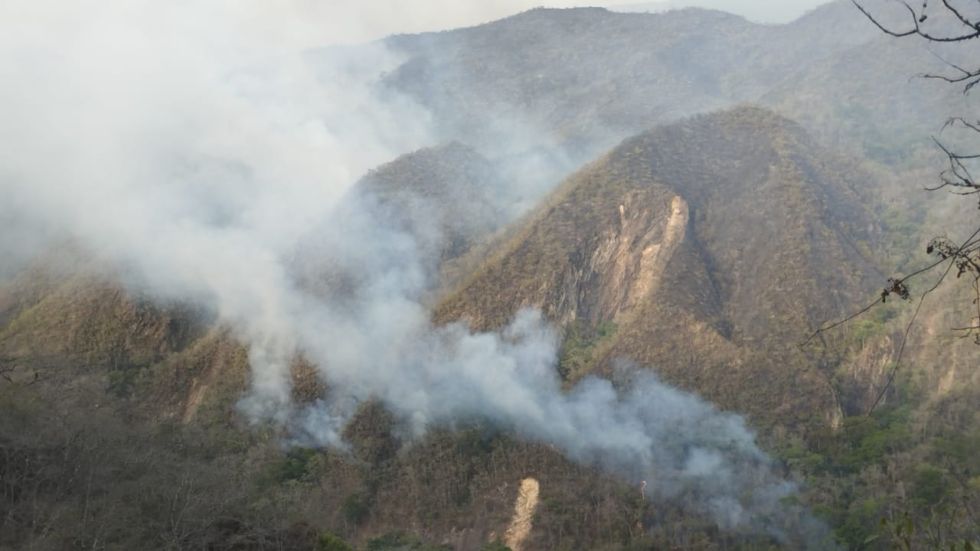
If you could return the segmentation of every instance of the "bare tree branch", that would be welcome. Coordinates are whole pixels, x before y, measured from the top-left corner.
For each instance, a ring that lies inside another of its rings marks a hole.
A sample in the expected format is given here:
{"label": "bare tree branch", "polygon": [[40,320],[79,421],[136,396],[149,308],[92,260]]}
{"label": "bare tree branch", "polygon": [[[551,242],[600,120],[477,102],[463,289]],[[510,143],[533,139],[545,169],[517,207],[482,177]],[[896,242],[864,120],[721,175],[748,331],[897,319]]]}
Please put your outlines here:
{"label": "bare tree branch", "polygon": [[[885,26],[856,0],[851,2],[876,26],[885,33],[892,36],[901,38],[911,36],[919,36],[933,42],[941,43],[960,42],[974,39],[980,37],[980,27],[967,19],[961,19],[965,26],[971,29],[969,33],[951,36],[943,36],[935,35],[923,29],[920,24],[926,20],[926,15],[917,12],[906,2],[900,2],[910,14],[913,27],[905,31],[896,31]],[[944,1],[949,10],[959,17],[959,12],[948,7],[948,3]]]}

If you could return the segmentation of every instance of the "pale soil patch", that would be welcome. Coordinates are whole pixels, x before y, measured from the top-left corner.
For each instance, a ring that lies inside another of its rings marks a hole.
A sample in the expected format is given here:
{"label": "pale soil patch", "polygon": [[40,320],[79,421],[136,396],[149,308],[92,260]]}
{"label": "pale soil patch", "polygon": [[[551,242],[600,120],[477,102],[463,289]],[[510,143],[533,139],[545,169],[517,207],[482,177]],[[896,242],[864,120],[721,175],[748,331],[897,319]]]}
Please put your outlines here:
{"label": "pale soil patch", "polygon": [[533,518],[539,502],[539,482],[531,477],[522,481],[515,504],[515,512],[509,527],[505,534],[504,543],[513,551],[523,551],[523,546],[532,529]]}
{"label": "pale soil patch", "polygon": [[207,391],[208,385],[205,383],[195,380],[194,385],[189,397],[182,416],[182,422],[186,424],[190,423],[194,418],[201,403]]}

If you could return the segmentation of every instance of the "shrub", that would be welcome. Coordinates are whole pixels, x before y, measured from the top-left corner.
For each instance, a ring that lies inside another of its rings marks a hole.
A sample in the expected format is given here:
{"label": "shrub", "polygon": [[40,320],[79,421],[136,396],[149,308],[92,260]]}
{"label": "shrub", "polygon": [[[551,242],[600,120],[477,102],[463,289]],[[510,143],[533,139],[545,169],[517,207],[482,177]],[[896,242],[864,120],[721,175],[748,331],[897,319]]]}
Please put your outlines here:
{"label": "shrub", "polygon": [[949,486],[943,471],[931,465],[922,465],[917,469],[912,482],[912,498],[915,503],[920,506],[931,507],[940,503],[950,492]]}
{"label": "shrub", "polygon": [[344,501],[342,507],[343,514],[346,520],[356,525],[363,523],[370,513],[370,503],[366,496],[360,493],[355,493],[348,496]]}
{"label": "shrub", "polygon": [[367,544],[366,551],[449,551],[452,547],[441,545],[434,545],[426,544],[417,537],[398,532],[393,532],[370,540]]}
{"label": "shrub", "polygon": [[317,543],[316,551],[354,551],[353,547],[340,538],[330,533],[326,533],[321,535]]}
{"label": "shrub", "polygon": [[287,452],[285,458],[275,466],[275,472],[274,477],[278,483],[283,483],[291,481],[303,480],[309,476],[311,463],[316,455],[316,451],[311,449],[301,448],[296,448]]}

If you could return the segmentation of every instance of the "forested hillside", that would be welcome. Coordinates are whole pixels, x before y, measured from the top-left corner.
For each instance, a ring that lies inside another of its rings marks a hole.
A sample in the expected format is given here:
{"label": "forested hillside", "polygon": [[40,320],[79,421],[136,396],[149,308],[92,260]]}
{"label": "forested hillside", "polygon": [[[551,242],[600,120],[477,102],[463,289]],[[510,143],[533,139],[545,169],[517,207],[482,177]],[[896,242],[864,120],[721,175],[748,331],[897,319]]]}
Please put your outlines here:
{"label": "forested hillside", "polygon": [[[916,42],[896,43],[880,33],[846,2],[833,2],[785,25],[760,25],[723,12],[690,8],[659,14],[614,13],[600,8],[535,9],[477,27],[387,38],[377,44],[309,51],[309,64],[384,47],[399,61],[372,81],[372,93],[424,110],[436,142],[358,175],[335,205],[285,248],[281,278],[289,299],[271,310],[296,337],[283,366],[261,355],[283,336],[258,334],[198,288],[153,286],[130,257],[119,263],[84,239],[58,240],[0,283],[0,549],[418,550],[863,549],[968,549],[980,543],[980,347],[951,330],[973,314],[965,286],[945,286],[920,305],[894,297],[830,331],[813,333],[876,300],[888,278],[926,265],[925,244],[965,208],[921,188],[942,167],[929,138],[947,117],[976,101],[936,82],[908,78],[940,61]],[[263,361],[285,373],[280,410],[262,417],[247,402],[264,382]],[[258,214],[220,212],[209,239]],[[199,266],[220,281],[260,280],[266,271],[227,273]],[[584,412],[611,411],[618,425],[595,428]],[[638,379],[652,389],[648,400],[629,392]],[[654,435],[649,442],[620,442],[620,434]],[[591,438],[622,454],[591,453]],[[634,427],[649,420],[673,420],[670,426]],[[932,283],[923,280],[911,289],[915,298]]]}

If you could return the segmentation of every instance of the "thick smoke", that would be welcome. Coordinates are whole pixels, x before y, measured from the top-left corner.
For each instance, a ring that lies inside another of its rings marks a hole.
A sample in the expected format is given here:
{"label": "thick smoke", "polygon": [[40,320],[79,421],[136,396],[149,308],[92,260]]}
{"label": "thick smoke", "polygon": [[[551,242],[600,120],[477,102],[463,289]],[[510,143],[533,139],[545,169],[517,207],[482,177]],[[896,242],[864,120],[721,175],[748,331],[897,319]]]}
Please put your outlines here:
{"label": "thick smoke", "polygon": [[[324,400],[286,413],[297,441],[305,445],[345,447],[341,430],[366,400],[380,400],[395,414],[410,437],[421,437],[431,428],[471,422],[486,423],[529,440],[554,445],[574,461],[620,475],[633,482],[648,481],[652,496],[685,504],[712,517],[726,530],[767,533],[787,542],[805,533],[817,547],[825,543],[826,531],[800,508],[784,504],[797,488],[780,475],[740,416],[723,413],[695,396],[664,384],[649,371],[623,365],[614,381],[589,377],[566,393],[557,372],[558,335],[535,310],[523,310],[499,333],[474,333],[461,323],[435,328],[421,299],[433,281],[435,259],[420,252],[423,239],[381,222],[390,217],[369,196],[348,201],[330,222],[347,228],[343,235],[321,227],[311,232],[312,242],[302,248],[353,274],[369,274],[354,285],[344,285],[344,296],[321,301],[307,296],[313,307],[298,312],[294,329],[299,352],[315,360],[332,391]],[[281,410],[280,398],[289,392],[277,384],[269,402],[257,391],[242,403],[254,417]]]}
{"label": "thick smoke", "polygon": [[[371,84],[400,60],[380,47],[357,48],[357,59],[309,62],[304,43],[285,39],[281,27],[302,23],[302,12],[239,11],[237,3],[132,2],[118,7],[95,2],[82,8],[13,2],[0,9],[0,83],[1,116],[0,185],[1,252],[39,253],[41,243],[24,244],[24,236],[72,242],[127,274],[126,284],[163,299],[190,302],[210,310],[249,347],[252,387],[239,406],[250,419],[281,422],[307,443],[343,447],[339,433],[362,401],[380,399],[418,437],[432,427],[472,420],[490,422],[530,440],[555,445],[573,460],[636,480],[649,480],[654,494],[711,514],[726,530],[764,530],[779,537],[810,528],[802,511],[781,504],[795,489],[777,474],[740,417],[722,413],[697,398],[664,385],[647,372],[626,369],[622,386],[591,378],[565,393],[555,372],[557,337],[534,311],[524,311],[500,333],[473,333],[460,324],[434,328],[423,299],[438,281],[430,244],[440,239],[439,227],[393,225],[378,200],[349,188],[367,169],[431,142],[430,118],[425,111],[389,90],[382,100]],[[302,406],[291,401],[289,366],[299,353],[314,362],[331,391],[320,403]],[[323,273],[324,287],[309,283]]]}

